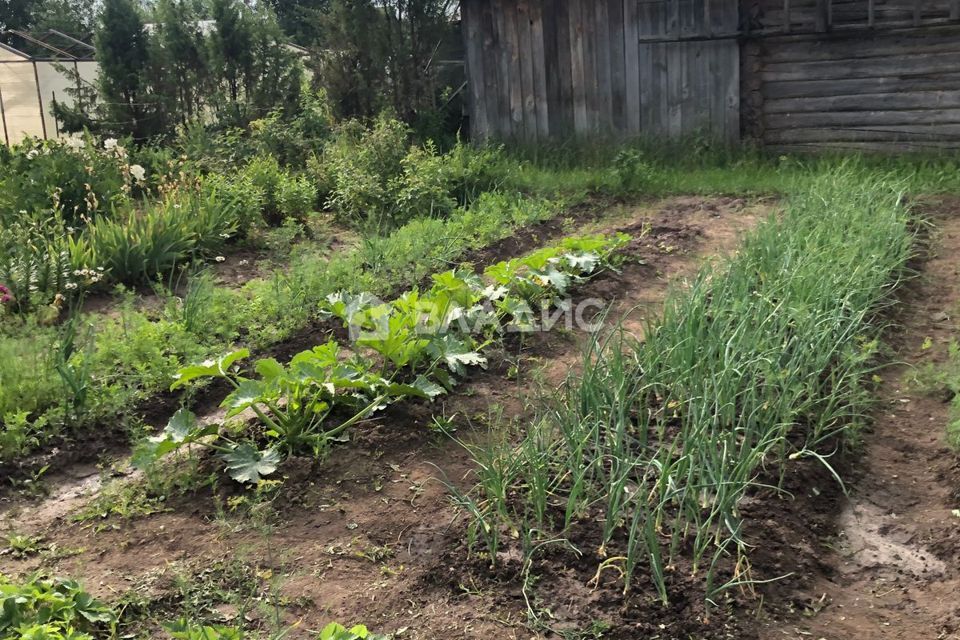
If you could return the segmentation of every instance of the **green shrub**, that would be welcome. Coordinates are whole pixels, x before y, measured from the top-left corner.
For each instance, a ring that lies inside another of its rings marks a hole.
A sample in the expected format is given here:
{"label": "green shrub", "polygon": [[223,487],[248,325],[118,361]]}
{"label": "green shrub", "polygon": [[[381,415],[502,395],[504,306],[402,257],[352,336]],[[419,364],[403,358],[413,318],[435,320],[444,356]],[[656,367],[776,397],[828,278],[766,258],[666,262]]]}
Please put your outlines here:
{"label": "green shrub", "polygon": [[360,123],[353,121],[347,123],[340,128],[334,141],[326,150],[325,159],[333,176],[333,185],[327,205],[340,217],[351,224],[383,230],[392,225],[392,215],[395,209],[395,192],[398,179],[403,173],[403,161],[408,153],[408,131],[404,125],[396,120],[381,115],[370,129],[364,128]]}
{"label": "green shrub", "polygon": [[498,190],[511,181],[516,166],[504,156],[502,147],[479,147],[459,142],[444,157],[443,163],[446,169],[450,192],[461,206],[465,206],[484,193]]}
{"label": "green shrub", "polygon": [[333,118],[327,102],[322,96],[305,91],[301,96],[299,112],[293,117],[286,117],[280,110],[272,112],[265,118],[252,122],[250,126],[250,141],[259,153],[276,157],[284,167],[302,166],[310,156],[320,151],[332,128]]}
{"label": "green shrub", "polygon": [[281,218],[281,225],[286,219],[291,219],[297,222],[304,222],[310,212],[314,211],[317,199],[317,188],[306,176],[295,176],[285,175],[280,183],[276,199]]}
{"label": "green shrub", "polygon": [[209,210],[219,210],[223,216],[231,220],[238,236],[245,237],[250,229],[261,222],[261,211],[263,207],[264,195],[263,191],[257,187],[249,176],[243,174],[226,177],[220,174],[208,174],[201,179],[201,190]]}
{"label": "green shrub", "polygon": [[464,207],[485,192],[494,190],[511,179],[512,169],[499,148],[476,148],[459,143],[447,154],[439,154],[431,141],[419,146],[409,146],[409,131],[398,121],[382,116],[367,130],[354,121],[344,125],[322,155],[309,159],[308,168],[318,187],[319,192],[328,194],[325,204],[342,219],[356,226],[381,233],[421,217],[445,217],[459,204]]}
{"label": "green shrub", "polygon": [[457,201],[450,195],[451,183],[445,157],[438,155],[433,144],[429,142],[422,147],[412,147],[401,162],[402,173],[390,183],[394,212],[392,224],[401,224],[415,218],[430,217],[446,217],[457,205]]}
{"label": "green shrub", "polygon": [[622,149],[616,156],[614,160],[614,169],[619,182],[619,188],[627,192],[636,191],[641,191],[649,187],[655,179],[656,171],[652,165],[646,161],[644,156],[639,150],[631,149]]}
{"label": "green shrub", "polygon": [[254,158],[244,169],[244,175],[258,192],[262,194],[261,213],[265,223],[270,226],[279,226],[288,217],[302,222],[315,205],[317,198],[317,189],[306,177],[296,176],[282,168],[275,157],[262,155]]}
{"label": "green shrub", "polygon": [[115,200],[124,198],[125,179],[121,167],[126,166],[123,147],[119,145],[108,150],[94,148],[92,138],[76,139],[67,142],[27,140],[15,147],[4,164],[0,168],[0,223],[11,224],[24,211],[59,209],[69,225],[80,226],[83,218],[91,216]]}

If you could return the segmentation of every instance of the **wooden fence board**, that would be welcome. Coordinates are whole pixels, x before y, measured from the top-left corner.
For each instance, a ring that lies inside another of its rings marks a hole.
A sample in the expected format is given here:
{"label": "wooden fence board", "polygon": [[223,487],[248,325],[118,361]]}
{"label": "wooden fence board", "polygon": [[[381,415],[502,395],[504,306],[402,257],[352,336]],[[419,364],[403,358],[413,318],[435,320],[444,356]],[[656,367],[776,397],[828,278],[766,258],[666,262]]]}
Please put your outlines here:
{"label": "wooden fence board", "polygon": [[635,135],[641,132],[641,62],[639,56],[639,30],[638,26],[639,14],[638,0],[623,0],[624,24],[624,61],[625,83],[624,105],[627,131]]}
{"label": "wooden fence board", "polygon": [[[515,138],[534,142],[574,134],[680,136],[701,132],[719,136],[728,133],[727,89],[736,77],[738,60],[723,45],[705,40],[717,29],[738,21],[737,4],[726,0],[634,0],[462,0],[466,62],[471,83],[467,94],[473,130],[477,138]],[[659,38],[659,42],[643,42],[648,37]]]}
{"label": "wooden fence board", "polygon": [[537,132],[538,139],[545,140],[549,138],[550,132],[550,119],[549,110],[550,100],[547,85],[546,46],[544,34],[543,6],[543,0],[530,0],[530,35],[532,39],[531,52],[532,57],[534,98],[535,103]]}
{"label": "wooden fence board", "polygon": [[608,33],[610,62],[611,127],[613,131],[622,132],[628,130],[625,102],[626,98],[626,68],[624,35],[625,31],[623,0],[605,0],[607,4]]}

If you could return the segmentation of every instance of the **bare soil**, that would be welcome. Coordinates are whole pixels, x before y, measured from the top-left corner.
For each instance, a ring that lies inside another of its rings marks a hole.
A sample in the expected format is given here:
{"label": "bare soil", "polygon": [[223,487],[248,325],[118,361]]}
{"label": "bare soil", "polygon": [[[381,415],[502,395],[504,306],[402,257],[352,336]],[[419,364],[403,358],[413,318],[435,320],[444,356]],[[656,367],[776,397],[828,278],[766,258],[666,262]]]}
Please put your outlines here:
{"label": "bare soil", "polygon": [[[466,559],[463,546],[464,522],[437,476],[468,487],[471,465],[461,446],[427,429],[434,416],[455,417],[459,438],[482,438],[491,411],[522,418],[543,386],[552,387],[577,368],[583,335],[563,330],[506,345],[488,369],[461,386],[460,393],[433,405],[410,405],[394,408],[324,460],[291,459],[282,470],[286,483],[276,496],[258,503],[225,483],[169,497],[152,516],[76,522],[70,516],[90,503],[102,486],[90,465],[64,468],[46,501],[9,496],[0,507],[0,530],[42,536],[43,551],[24,558],[0,555],[0,571],[17,576],[36,570],[78,579],[97,596],[147,611],[152,619],[176,616],[186,602],[231,623],[243,616],[248,626],[265,630],[295,624],[287,638],[308,638],[328,621],[361,622],[384,633],[403,631],[402,638],[537,638],[528,623],[525,595],[516,575],[483,573]],[[650,230],[630,245],[623,272],[596,278],[577,294],[611,301],[611,319],[629,311],[624,327],[640,335],[644,318],[656,315],[670,286],[693,274],[705,259],[736,250],[741,233],[774,209],[776,203],[727,198],[708,199],[688,197],[637,207],[625,206],[603,219],[580,220],[580,230]],[[740,624],[725,617],[709,620],[695,594],[664,611],[645,593],[625,600],[614,584],[593,591],[586,583],[597,567],[585,561],[581,567],[554,567],[537,589],[538,610],[550,612],[559,628],[588,630],[598,620],[610,626],[608,638],[743,637]],[[505,257],[495,249],[476,258],[485,261]],[[514,254],[522,248],[506,243],[503,251]],[[554,236],[562,230],[549,228],[544,235]]]}
{"label": "bare soil", "polygon": [[850,480],[846,497],[819,464],[799,465],[788,482],[797,499],[777,507],[775,497],[749,505],[766,577],[791,573],[788,578],[765,589],[769,605],[760,616],[759,633],[761,640],[812,638],[826,640],[943,640],[960,638],[960,520],[951,511],[960,506],[960,478],[954,453],[944,439],[950,416],[949,396],[908,383],[915,368],[942,364],[948,358],[948,344],[957,338],[960,307],[960,199],[930,199],[921,204],[936,226],[928,252],[917,264],[921,274],[903,287],[901,304],[888,340],[895,349],[889,360],[899,363],[882,371],[878,407],[860,450],[834,460]]}

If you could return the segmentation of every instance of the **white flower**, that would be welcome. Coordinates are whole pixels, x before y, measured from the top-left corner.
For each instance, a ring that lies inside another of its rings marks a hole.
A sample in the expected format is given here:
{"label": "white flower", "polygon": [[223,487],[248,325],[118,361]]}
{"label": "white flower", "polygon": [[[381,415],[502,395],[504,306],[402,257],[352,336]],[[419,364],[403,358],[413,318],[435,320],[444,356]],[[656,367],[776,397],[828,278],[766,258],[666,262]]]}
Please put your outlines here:
{"label": "white flower", "polygon": [[223,256],[216,256],[215,261],[219,263],[225,262],[226,258]]}
{"label": "white flower", "polygon": [[75,283],[73,282],[69,282],[64,285],[64,286],[66,290],[73,290],[77,288],[79,286]]}
{"label": "white flower", "polygon": [[145,179],[146,173],[145,169],[139,164],[134,164],[129,167],[130,174],[139,182],[143,181]]}
{"label": "white flower", "polygon": [[31,149],[26,155],[27,158],[31,160],[35,158],[39,155],[39,151],[35,149]]}
{"label": "white flower", "polygon": [[71,137],[66,139],[65,144],[70,148],[76,150],[83,149],[85,146],[85,141],[81,138],[75,137]]}
{"label": "white flower", "polygon": [[109,138],[104,140],[103,145],[106,150],[111,150],[115,149],[118,145],[118,140],[114,138]]}

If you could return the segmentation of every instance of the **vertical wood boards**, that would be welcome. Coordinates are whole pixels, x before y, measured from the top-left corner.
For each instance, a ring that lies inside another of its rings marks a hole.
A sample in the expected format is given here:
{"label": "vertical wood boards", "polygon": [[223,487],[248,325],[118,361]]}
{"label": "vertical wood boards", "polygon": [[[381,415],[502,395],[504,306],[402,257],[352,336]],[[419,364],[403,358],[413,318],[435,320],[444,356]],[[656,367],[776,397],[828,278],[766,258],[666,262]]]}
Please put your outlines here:
{"label": "vertical wood boards", "polygon": [[610,59],[610,75],[611,125],[612,130],[616,132],[624,132],[629,130],[626,114],[626,88],[625,41],[624,0],[605,0],[608,4],[607,16]]}
{"label": "vertical wood boards", "polygon": [[728,94],[739,78],[735,41],[710,41],[709,34],[730,33],[729,24],[736,28],[739,14],[737,0],[461,0],[469,88],[467,93],[474,137],[536,141],[572,136],[682,136],[700,133],[727,137],[730,105],[738,102]]}
{"label": "vertical wood boards", "polygon": [[574,120],[574,128],[573,133],[578,135],[586,133],[589,127],[587,108],[587,92],[586,59],[584,43],[584,36],[582,4],[589,4],[592,0],[569,0],[569,21],[568,25],[571,42],[571,65]]}
{"label": "vertical wood boards", "polygon": [[550,98],[547,83],[547,62],[544,29],[543,0],[531,0],[530,5],[530,34],[532,41],[531,52],[534,74],[533,83],[537,130],[538,139],[545,140],[550,136],[550,116],[549,112]]}
{"label": "vertical wood boards", "polygon": [[520,66],[520,84],[522,100],[522,109],[525,137],[529,142],[536,142],[538,137],[538,123],[537,102],[534,66],[535,66],[533,41],[529,3],[525,0],[520,0],[516,5],[516,10],[514,17],[516,21],[517,47]]}
{"label": "vertical wood boards", "polygon": [[[559,113],[559,120],[551,119],[551,136],[566,137],[574,135],[574,106],[572,68],[572,48],[570,32],[570,14],[569,9],[570,3],[566,0],[552,0],[556,7],[556,18],[557,62],[559,75],[557,79],[560,89],[560,101],[559,108],[555,105],[551,105],[551,114]],[[556,127],[553,122],[559,123]]]}
{"label": "vertical wood boards", "polygon": [[641,130],[641,63],[639,55],[639,11],[638,0],[623,0],[624,32],[624,70],[625,74],[624,105],[627,132],[632,135],[638,135]]}
{"label": "vertical wood boards", "polygon": [[487,76],[483,67],[483,52],[484,38],[481,34],[482,25],[481,8],[477,3],[466,2],[462,8],[464,19],[465,65],[468,82],[468,107],[471,119],[471,130],[475,139],[485,140],[491,132],[491,128],[487,120],[490,109],[480,103],[485,100]]}

